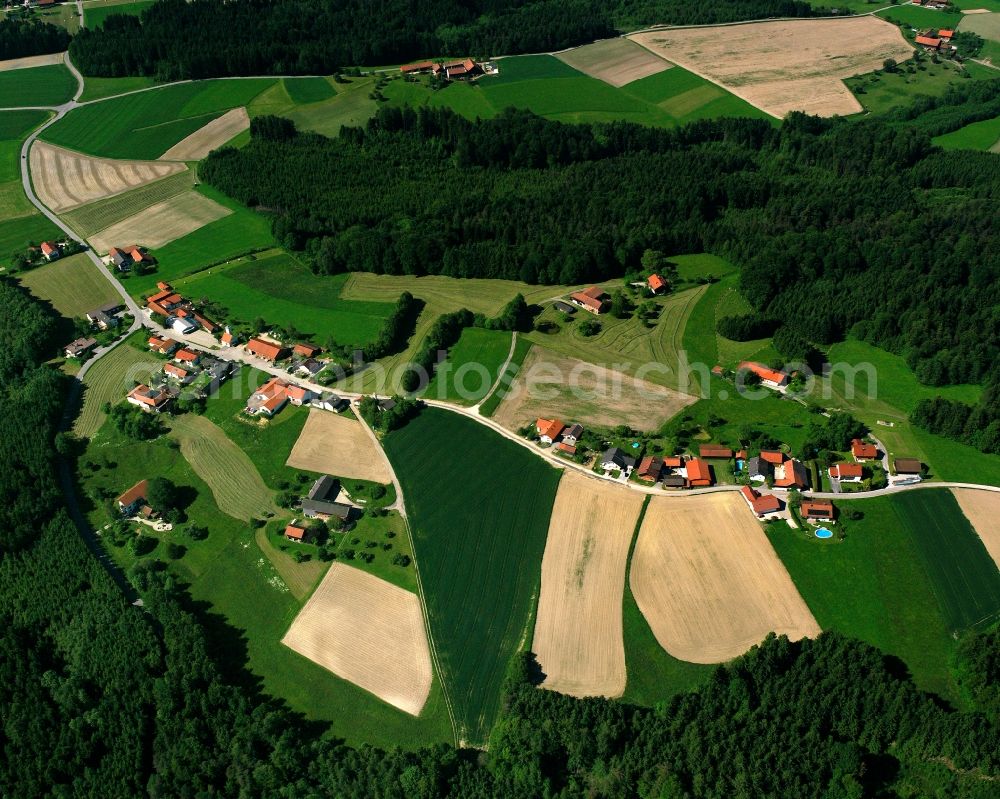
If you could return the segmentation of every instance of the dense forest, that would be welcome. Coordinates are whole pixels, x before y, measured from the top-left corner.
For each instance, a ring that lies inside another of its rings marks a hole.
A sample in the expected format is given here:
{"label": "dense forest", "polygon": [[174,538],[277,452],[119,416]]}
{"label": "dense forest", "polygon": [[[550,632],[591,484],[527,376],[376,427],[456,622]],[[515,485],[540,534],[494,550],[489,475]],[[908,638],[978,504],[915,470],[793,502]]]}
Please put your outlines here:
{"label": "dense forest", "polygon": [[66,50],[70,42],[70,36],[64,28],[34,19],[8,14],[0,19],[0,60],[12,59],[30,56],[61,52]]}
{"label": "dense forest", "polygon": [[279,210],[273,228],[284,244],[313,253],[317,272],[363,271],[520,279],[533,283],[570,284],[619,276],[636,267],[646,248],[668,252],[716,252],[741,266],[741,289],[762,317],[781,321],[790,345],[802,348],[839,341],[848,333],[907,357],[921,382],[933,385],[965,382],[995,384],[1000,376],[1000,347],[993,310],[1000,301],[1000,231],[995,224],[1000,162],[988,153],[938,151],[922,131],[877,120],[850,122],[791,115],[779,129],[761,120],[711,120],[669,131],[627,124],[564,125],[512,110],[493,120],[471,122],[446,110],[383,108],[365,129],[345,129],[336,141],[309,133],[275,139],[268,124],[258,124],[246,149],[216,151],[199,167],[202,178],[245,204]]}
{"label": "dense forest", "polygon": [[464,0],[382,0],[375,5],[367,0],[238,0],[227,2],[220,0],[160,0],[137,17],[113,14],[99,29],[83,29],[75,38],[69,52],[84,75],[112,77],[143,74],[166,80],[252,74],[331,74],[346,66],[391,64],[418,58],[471,55],[479,57],[555,50],[615,35],[618,28],[634,28],[656,23],[684,24],[722,22],[778,16],[810,16],[819,13],[800,0]]}

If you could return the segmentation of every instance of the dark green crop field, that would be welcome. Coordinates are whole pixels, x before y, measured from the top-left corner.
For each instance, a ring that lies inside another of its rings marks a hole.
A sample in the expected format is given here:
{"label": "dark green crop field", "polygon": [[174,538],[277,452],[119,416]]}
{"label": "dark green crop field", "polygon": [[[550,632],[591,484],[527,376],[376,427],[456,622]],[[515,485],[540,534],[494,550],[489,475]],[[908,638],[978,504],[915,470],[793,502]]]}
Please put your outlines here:
{"label": "dark green crop field", "polygon": [[510,658],[530,639],[534,602],[540,586],[541,560],[560,473],[524,449],[471,420],[445,410],[427,409],[407,426],[385,437],[385,449],[401,482],[414,537],[415,551],[430,620],[431,631],[456,719],[459,739],[475,745],[485,743],[499,708],[499,695]]}

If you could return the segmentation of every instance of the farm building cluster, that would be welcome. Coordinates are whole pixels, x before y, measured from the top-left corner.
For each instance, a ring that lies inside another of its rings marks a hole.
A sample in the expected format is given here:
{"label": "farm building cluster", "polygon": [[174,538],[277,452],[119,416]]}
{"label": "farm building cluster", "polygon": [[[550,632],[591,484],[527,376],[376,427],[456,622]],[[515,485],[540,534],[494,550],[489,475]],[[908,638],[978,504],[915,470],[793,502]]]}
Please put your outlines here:
{"label": "farm building cluster", "polygon": [[474,80],[485,75],[498,74],[498,68],[492,61],[480,62],[470,58],[454,61],[433,61],[429,60],[407,64],[400,67],[400,72],[404,75],[413,75],[428,74],[449,81],[465,81]]}
{"label": "farm building cluster", "polygon": [[[127,328],[128,324],[123,324],[123,318],[124,305],[119,302],[111,302],[87,312],[84,316],[84,320],[92,335],[79,336],[64,347],[64,356],[69,359],[81,359],[92,354],[101,344],[109,344],[118,337],[119,328]],[[132,320],[130,315],[127,320]]]}
{"label": "farm building cluster", "polygon": [[[578,307],[595,315],[600,315],[607,312],[611,307],[610,297],[606,290],[598,286],[593,286],[570,294],[567,302],[560,300],[554,303],[555,308],[565,313],[574,313]],[[653,272],[643,283],[637,285],[642,288],[647,289],[652,296],[660,295],[669,289],[668,281],[661,275]]]}

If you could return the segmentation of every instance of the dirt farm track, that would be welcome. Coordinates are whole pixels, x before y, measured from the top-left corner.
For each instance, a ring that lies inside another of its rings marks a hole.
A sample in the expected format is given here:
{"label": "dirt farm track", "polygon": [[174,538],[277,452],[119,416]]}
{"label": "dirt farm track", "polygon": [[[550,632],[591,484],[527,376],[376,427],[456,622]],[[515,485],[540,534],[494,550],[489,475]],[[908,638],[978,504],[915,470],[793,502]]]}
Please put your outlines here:
{"label": "dirt farm track", "polygon": [[742,654],[772,631],[795,640],[820,633],[819,627],[760,526],[738,493],[730,492],[681,497],[652,497],[639,534],[631,564],[630,585],[639,607],[660,644],[673,657],[697,663],[721,663]]}
{"label": "dirt farm track", "polygon": [[600,481],[568,470],[561,478],[552,514],[542,563],[542,580],[532,648],[546,677],[543,686],[575,696],[621,696],[627,683],[623,635],[622,606],[628,551],[644,497],[624,487]]}
{"label": "dirt farm track", "polygon": [[913,52],[896,25],[872,16],[850,18],[773,21],[725,26],[671,29],[634,34],[630,38],[657,54],[719,85],[768,113],[780,118],[795,110],[821,116],[847,115],[863,111],[860,104],[843,82],[844,78],[881,68],[885,59],[906,60]]}

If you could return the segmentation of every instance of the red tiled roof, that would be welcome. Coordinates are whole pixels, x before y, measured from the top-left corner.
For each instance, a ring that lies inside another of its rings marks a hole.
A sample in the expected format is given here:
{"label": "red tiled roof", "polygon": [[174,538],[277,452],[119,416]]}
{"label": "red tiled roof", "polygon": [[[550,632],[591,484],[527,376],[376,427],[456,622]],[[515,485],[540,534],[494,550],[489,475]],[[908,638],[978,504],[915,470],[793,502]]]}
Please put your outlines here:
{"label": "red tiled roof", "polygon": [[158,290],[159,289],[162,291],[172,291],[172,287],[169,283],[162,281],[157,283]]}
{"label": "red tiled roof", "polygon": [[196,313],[193,314],[195,320],[207,331],[211,333],[216,329],[217,325],[206,318]]}
{"label": "red tiled roof", "polygon": [[862,477],[863,471],[861,464],[844,462],[837,464],[829,469],[830,477],[837,479],[849,479]]}
{"label": "red tiled roof", "polygon": [[225,330],[222,335],[221,338],[222,343],[226,343],[227,344],[233,341],[235,337],[229,330]]}
{"label": "red tiled roof", "polygon": [[683,463],[683,459],[679,456],[670,456],[663,458],[663,467],[670,468],[678,468],[682,467]]}
{"label": "red tiled roof", "polygon": [[690,459],[686,465],[686,469],[688,482],[693,485],[699,483],[707,485],[711,484],[711,474],[709,465],[704,461],[697,459]]}
{"label": "red tiled roof", "polygon": [[561,421],[556,419],[549,420],[540,418],[536,420],[536,430],[540,436],[547,437],[553,440],[558,437],[565,427]]}
{"label": "red tiled roof", "polygon": [[257,338],[252,338],[246,345],[247,350],[252,353],[268,360],[275,360],[279,357],[283,350],[282,346]]}
{"label": "red tiled roof", "polygon": [[658,274],[653,273],[647,280],[647,282],[650,289],[655,292],[661,290],[667,286],[666,280]]}
{"label": "red tiled roof", "polygon": [[559,451],[565,453],[569,455],[576,455],[577,447],[571,445],[564,442],[559,442],[561,443],[556,444],[554,448]]}
{"label": "red tiled roof", "polygon": [[799,461],[793,459],[785,462],[783,475],[780,479],[776,477],[774,485],[783,488],[805,488],[808,484],[808,479],[805,466]]}
{"label": "red tiled roof", "polygon": [[748,486],[741,487],[741,493],[756,515],[762,515],[779,511],[781,507],[780,501],[773,494],[762,495]]}
{"label": "red tiled roof", "polygon": [[164,365],[164,372],[178,378],[183,379],[187,377],[190,373],[190,372],[182,367],[171,363]]}
{"label": "red tiled roof", "polygon": [[165,403],[168,397],[165,391],[161,390],[154,394],[148,386],[141,384],[132,389],[127,396],[149,407],[156,408]]}
{"label": "red tiled roof", "polygon": [[730,458],[734,455],[731,449],[720,445],[707,444],[699,446],[699,455],[703,458]]}
{"label": "red tiled roof", "polygon": [[940,46],[941,42],[940,38],[918,35],[915,40],[916,43],[920,45],[936,48]]}
{"label": "red tiled roof", "polygon": [[584,306],[599,311],[604,305],[603,299],[606,295],[605,291],[598,287],[591,287],[586,290],[575,292],[570,295],[571,299]]}
{"label": "red tiled roof", "polygon": [[174,354],[174,358],[180,361],[193,363],[199,359],[200,355],[197,353],[187,349],[181,349]]}
{"label": "red tiled roof", "polygon": [[652,456],[646,456],[641,460],[637,473],[640,478],[654,479],[658,479],[663,467],[663,461],[659,458]]}
{"label": "red tiled roof", "polygon": [[306,389],[296,385],[288,385],[285,389],[285,394],[291,399],[304,400],[309,391]]}
{"label": "red tiled roof", "polygon": [[939,29],[938,32],[938,37],[942,38],[946,38],[951,39],[954,35],[954,31],[949,29]]}
{"label": "red tiled roof", "polygon": [[46,241],[41,243],[40,247],[41,251],[44,255],[48,255],[58,250],[57,245],[53,242]]}
{"label": "red tiled roof", "polygon": [[774,465],[781,465],[784,461],[784,455],[781,451],[761,450],[760,455],[761,459]]}
{"label": "red tiled roof", "polygon": [[169,284],[162,283],[157,285],[162,288],[161,290],[147,298],[147,303],[159,302],[175,294]]}
{"label": "red tiled roof", "polygon": [[126,507],[130,506],[140,500],[145,500],[148,489],[148,480],[143,479],[123,493],[117,498],[117,502]]}
{"label": "red tiled roof", "polygon": [[826,501],[817,501],[802,501],[800,508],[800,513],[807,518],[832,518],[834,506],[832,502]]}
{"label": "red tiled roof", "polygon": [[877,457],[878,451],[875,445],[864,442],[859,439],[854,439],[851,443],[851,449],[852,453],[856,458],[865,459],[873,459]]}
{"label": "red tiled roof", "polygon": [[758,375],[761,379],[780,384],[788,379],[788,376],[783,372],[771,369],[761,364],[750,362],[740,362],[738,369],[742,370],[746,369]]}
{"label": "red tiled roof", "polygon": [[425,61],[423,62],[419,62],[403,65],[399,68],[403,74],[430,69],[434,66],[434,63],[430,61]]}
{"label": "red tiled roof", "polygon": [[307,532],[306,528],[297,525],[293,523],[291,523],[286,526],[284,533],[286,537],[296,540],[303,540]]}
{"label": "red tiled roof", "polygon": [[320,352],[320,348],[314,345],[306,343],[298,343],[293,348],[293,353],[307,357],[312,357]]}

